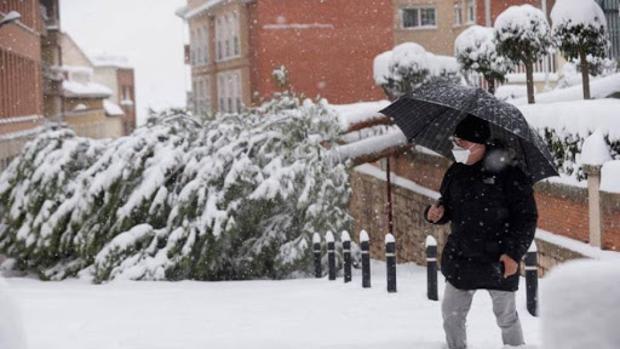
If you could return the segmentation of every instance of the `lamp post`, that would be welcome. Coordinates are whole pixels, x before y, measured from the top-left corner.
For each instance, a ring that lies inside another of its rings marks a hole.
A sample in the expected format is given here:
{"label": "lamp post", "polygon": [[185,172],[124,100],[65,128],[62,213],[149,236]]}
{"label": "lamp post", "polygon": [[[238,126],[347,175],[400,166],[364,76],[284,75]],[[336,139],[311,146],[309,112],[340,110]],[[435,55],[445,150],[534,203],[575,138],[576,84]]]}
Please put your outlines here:
{"label": "lamp post", "polygon": [[1,27],[7,24],[17,21],[17,20],[21,19],[21,15],[19,12],[15,11],[11,11],[3,17],[0,21],[0,27]]}

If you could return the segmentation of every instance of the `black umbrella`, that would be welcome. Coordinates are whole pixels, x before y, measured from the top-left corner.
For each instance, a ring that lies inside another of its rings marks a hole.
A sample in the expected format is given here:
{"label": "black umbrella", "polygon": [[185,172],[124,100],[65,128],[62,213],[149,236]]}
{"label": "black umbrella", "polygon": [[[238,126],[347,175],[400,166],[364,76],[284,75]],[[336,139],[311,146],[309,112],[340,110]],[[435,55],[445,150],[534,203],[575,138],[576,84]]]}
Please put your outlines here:
{"label": "black umbrella", "polygon": [[457,125],[469,114],[489,122],[491,138],[500,140],[508,148],[514,151],[516,160],[524,172],[535,182],[545,178],[558,175],[551,155],[545,143],[537,132],[531,128],[520,111],[513,105],[499,100],[482,89],[458,85],[443,81],[436,81],[424,84],[409,94],[401,97],[379,112],[394,119],[395,123],[403,132],[409,141],[428,148],[452,159],[452,144],[449,137],[453,135]]}

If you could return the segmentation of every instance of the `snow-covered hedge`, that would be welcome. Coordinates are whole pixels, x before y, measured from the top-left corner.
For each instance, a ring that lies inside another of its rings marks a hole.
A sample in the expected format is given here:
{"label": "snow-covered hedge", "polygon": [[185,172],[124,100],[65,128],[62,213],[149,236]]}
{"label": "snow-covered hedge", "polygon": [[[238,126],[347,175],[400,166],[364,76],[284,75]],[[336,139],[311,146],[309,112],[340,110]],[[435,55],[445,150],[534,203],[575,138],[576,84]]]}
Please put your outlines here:
{"label": "snow-covered hedge", "polygon": [[620,102],[616,99],[584,100],[550,103],[541,103],[533,105],[518,105],[519,110],[523,113],[529,124],[538,131],[541,136],[545,139],[560,173],[566,176],[574,178],[573,182],[585,179],[585,174],[582,168],[582,149],[585,139],[599,129],[608,147],[612,158],[620,160],[620,129],[617,122],[617,110],[620,106]]}
{"label": "snow-covered hedge", "polygon": [[310,238],[313,232],[340,231],[349,228],[350,220],[346,210],[349,195],[348,176],[344,165],[332,161],[322,143],[334,140],[340,131],[336,117],[323,101],[313,102],[284,95],[255,109],[239,114],[229,114],[204,124],[178,112],[169,112],[153,118],[129,136],[114,140],[99,141],[78,137],[68,128],[54,126],[26,145],[23,152],[0,177],[0,251],[15,259],[15,268],[38,272],[42,278],[59,279],[78,274],[93,277],[95,282],[118,278],[142,280],[179,279],[219,280],[223,279],[282,278],[305,274],[311,270]]}

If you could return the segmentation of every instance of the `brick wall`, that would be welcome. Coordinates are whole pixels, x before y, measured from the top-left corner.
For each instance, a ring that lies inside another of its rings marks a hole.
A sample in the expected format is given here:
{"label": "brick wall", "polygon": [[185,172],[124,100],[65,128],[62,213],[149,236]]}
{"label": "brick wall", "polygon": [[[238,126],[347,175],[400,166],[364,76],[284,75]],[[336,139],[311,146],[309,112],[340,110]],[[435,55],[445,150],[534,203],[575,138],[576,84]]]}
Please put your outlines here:
{"label": "brick wall", "polygon": [[620,194],[614,193],[601,192],[601,204],[602,226],[602,242],[605,249],[620,251]]}
{"label": "brick wall", "polygon": [[[491,10],[491,21],[493,25],[497,17],[510,6],[529,4],[538,8],[541,8],[541,0],[504,0],[500,1],[494,0],[490,0]],[[480,25],[485,25],[485,0],[476,0],[476,23]],[[547,11],[549,14],[551,10],[555,1],[553,0],[547,0]]]}
{"label": "brick wall", "polygon": [[268,96],[277,90],[271,78],[272,70],[281,65],[286,66],[290,73],[290,84],[293,89],[310,97],[321,95],[333,103],[350,103],[362,100],[375,100],[385,98],[380,89],[374,85],[372,70],[373,60],[376,55],[393,47],[393,16],[391,0],[375,0],[370,7],[368,1],[335,0],[327,1],[303,0],[290,1],[274,0],[261,0],[250,5],[251,43],[251,71],[253,90],[263,97]]}
{"label": "brick wall", "polygon": [[[29,30],[15,23],[0,27],[0,118],[25,116],[42,114],[43,98],[41,68],[41,55],[40,40],[37,32]],[[0,11],[7,11],[11,9],[23,9],[27,15],[23,17],[24,23],[35,25],[29,14],[31,7],[30,1],[0,1]]]}
{"label": "brick wall", "polygon": [[536,191],[535,195],[539,214],[539,227],[545,230],[584,242],[589,242],[589,226],[588,211],[587,190],[584,188],[571,187],[563,185],[546,183],[538,183],[535,187]]}

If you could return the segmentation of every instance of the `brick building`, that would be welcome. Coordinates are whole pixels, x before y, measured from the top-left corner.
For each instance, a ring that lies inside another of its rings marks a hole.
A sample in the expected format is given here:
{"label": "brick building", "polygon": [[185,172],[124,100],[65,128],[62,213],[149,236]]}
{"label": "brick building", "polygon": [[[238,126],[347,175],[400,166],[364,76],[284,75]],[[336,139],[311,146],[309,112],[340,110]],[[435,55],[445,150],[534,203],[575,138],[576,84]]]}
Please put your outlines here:
{"label": "brick building", "polygon": [[104,85],[112,91],[112,95],[108,99],[106,103],[109,107],[107,111],[109,117],[113,113],[113,109],[120,109],[122,119],[123,129],[123,134],[130,134],[136,127],[135,79],[134,74],[134,70],[129,64],[126,58],[107,54],[94,56],[91,60],[94,68],[94,81]]}
{"label": "brick building", "polygon": [[59,110],[60,84],[52,79],[62,79],[54,68],[58,65],[60,58],[58,37],[59,23],[58,0],[0,0],[0,19],[11,11],[16,11],[22,16],[19,20],[0,27],[0,169],[4,168],[13,157],[20,151],[23,144],[43,122],[46,111],[53,115],[54,110]]}
{"label": "brick building", "polygon": [[[372,60],[378,54],[404,42],[416,42],[435,54],[453,55],[455,38],[470,25],[492,26],[498,15],[512,5],[531,4],[549,14],[554,4],[554,0],[371,0],[353,2],[342,0],[323,2],[304,0],[291,2],[272,0],[188,0],[187,5],[176,13],[189,24],[190,42],[186,56],[192,72],[192,91],[189,95],[189,106],[200,114],[218,111],[238,111],[242,105],[255,104],[278,89],[272,77],[273,70],[282,65],[289,71],[289,87],[310,97],[321,95],[336,104],[385,98],[372,81]],[[558,81],[560,68],[564,61],[555,54],[542,58],[534,65],[536,89],[540,90]],[[508,76],[509,82],[520,84],[524,83],[524,67],[518,67],[516,72]]]}
{"label": "brick building", "polygon": [[62,92],[62,120],[68,124],[81,136],[95,138],[121,137],[124,133],[125,113],[115,101],[117,97],[118,85],[116,79],[116,70],[112,68],[113,80],[107,84],[99,82],[95,73],[97,68],[91,59],[85,54],[77,43],[66,33],[61,33],[62,60],[63,65],[58,68],[63,73]]}
{"label": "brick building", "polygon": [[454,42],[457,36],[470,25],[492,26],[497,16],[510,6],[528,4],[538,7],[549,14],[555,0],[425,0],[393,0],[395,42],[399,43],[412,41],[420,44],[433,53],[445,55],[454,55]]}
{"label": "brick building", "polygon": [[190,34],[190,61],[192,68],[192,94],[191,107],[202,114],[212,111],[237,111],[244,105],[251,105],[279,90],[272,77],[273,70],[283,65],[289,72],[289,88],[310,97],[319,95],[325,97],[333,103],[346,103],[384,98],[382,91],[374,85],[372,77],[372,61],[376,55],[391,48],[394,42],[393,35],[392,5],[390,0],[356,1],[338,0],[321,2],[310,0],[283,1],[279,0],[236,0],[232,1],[214,0],[188,0],[187,6],[176,12],[188,22]]}

